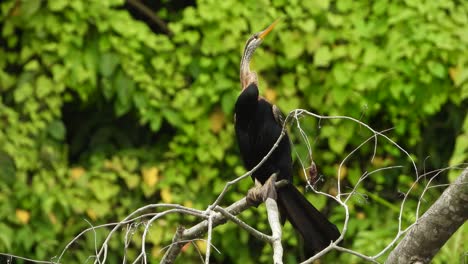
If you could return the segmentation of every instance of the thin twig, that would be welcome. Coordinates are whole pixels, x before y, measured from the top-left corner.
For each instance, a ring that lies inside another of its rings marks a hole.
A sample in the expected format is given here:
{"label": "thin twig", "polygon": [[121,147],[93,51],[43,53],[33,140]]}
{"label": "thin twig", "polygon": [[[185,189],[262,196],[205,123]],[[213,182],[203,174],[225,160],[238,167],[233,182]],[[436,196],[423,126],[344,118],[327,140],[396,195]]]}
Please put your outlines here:
{"label": "thin twig", "polygon": [[[156,208],[160,207],[165,208],[172,208],[179,209],[184,211],[184,213],[200,217],[206,217],[203,213],[203,211],[197,210],[179,205],[177,204],[152,204],[140,208],[136,210],[130,214],[113,228],[109,233],[102,245],[96,257],[95,264],[100,261],[101,254],[103,254],[104,250],[106,248],[109,241],[112,236],[127,220],[131,218],[135,215],[152,208]],[[104,254],[104,258],[106,257]]]}
{"label": "thin twig", "polygon": [[15,255],[6,253],[0,253],[0,256],[4,256],[13,259],[17,259],[24,260],[28,262],[36,263],[53,264],[61,264],[58,262],[52,261],[48,261],[38,260],[27,258],[20,256]]}
{"label": "thin twig", "polygon": [[270,243],[271,243],[272,239],[271,237],[255,229],[227,211],[223,208],[219,206],[216,206],[214,210],[214,211],[219,212],[225,216],[227,218],[245,230],[258,239],[265,242]]}

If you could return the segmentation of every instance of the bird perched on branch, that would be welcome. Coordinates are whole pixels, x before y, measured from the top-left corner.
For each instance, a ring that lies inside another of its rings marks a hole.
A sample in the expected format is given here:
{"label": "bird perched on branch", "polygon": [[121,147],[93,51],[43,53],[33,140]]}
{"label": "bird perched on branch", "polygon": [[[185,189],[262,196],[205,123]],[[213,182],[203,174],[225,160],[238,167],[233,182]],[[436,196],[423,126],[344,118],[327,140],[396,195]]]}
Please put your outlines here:
{"label": "bird perched on branch", "polygon": [[[235,104],[235,131],[243,162],[247,170],[253,169],[267,154],[281,135],[283,128],[283,122],[280,110],[265,99],[259,96],[258,79],[255,72],[250,71],[250,62],[255,50],[262,42],[265,37],[276,26],[277,20],[264,30],[251,36],[246,42],[240,66],[240,80],[242,90]],[[340,236],[339,230],[304,197],[292,184],[292,162],[290,141],[286,133],[270,157],[256,170],[251,174],[254,181],[264,184],[272,184],[267,181],[273,173],[277,173],[277,180],[287,180],[289,184],[277,190],[277,200],[283,224],[286,218],[301,235],[304,241],[304,250],[306,257],[312,256],[326,247]]]}

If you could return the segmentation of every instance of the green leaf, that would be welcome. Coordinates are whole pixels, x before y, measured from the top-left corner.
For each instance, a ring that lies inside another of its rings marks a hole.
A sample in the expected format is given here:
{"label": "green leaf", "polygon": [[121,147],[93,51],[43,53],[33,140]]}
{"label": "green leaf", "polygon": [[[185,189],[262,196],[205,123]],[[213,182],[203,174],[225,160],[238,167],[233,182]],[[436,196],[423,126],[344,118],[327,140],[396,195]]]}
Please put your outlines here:
{"label": "green leaf", "polygon": [[[456,137],[454,149],[449,164],[452,166],[457,166],[461,164],[466,162],[468,159],[468,115],[464,120],[462,133]],[[460,171],[458,170],[454,170],[449,173],[449,178],[450,182],[452,182],[460,175]]]}
{"label": "green leaf", "polygon": [[112,99],[115,94],[115,88],[112,81],[106,78],[101,78],[100,82],[101,84],[102,90],[101,88],[102,94],[103,94],[105,99],[110,100]]}
{"label": "green leaf", "polygon": [[444,65],[439,62],[430,61],[429,63],[428,61],[428,66],[427,66],[430,72],[435,76],[442,79],[446,77],[447,76],[447,72],[444,66]]}
{"label": "green leaf", "polygon": [[28,82],[24,82],[20,84],[20,85],[14,92],[14,96],[15,102],[20,103],[22,102],[33,95],[33,89],[32,85]]}
{"label": "green leaf", "polygon": [[341,63],[334,65],[332,72],[337,84],[342,85],[347,84],[351,79],[351,69],[345,67],[345,65]]}
{"label": "green leaf", "polygon": [[325,67],[329,65],[331,58],[332,60],[332,55],[328,46],[322,46],[316,51],[314,59],[314,65],[321,67]]}
{"label": "green leaf", "polygon": [[221,106],[223,110],[224,113],[232,113],[234,108],[235,101],[237,96],[237,93],[231,92],[226,92],[228,93],[224,93],[221,98]]}
{"label": "green leaf", "polygon": [[157,114],[153,115],[152,114],[150,121],[150,126],[152,131],[158,131],[160,129],[162,122],[162,116],[160,115],[155,115]]}
{"label": "green leaf", "polygon": [[336,2],[336,6],[338,10],[342,12],[346,12],[350,10],[351,9],[353,5],[353,1],[343,0],[339,0],[337,1]]}
{"label": "green leaf", "polygon": [[133,101],[132,99],[135,88],[135,83],[129,78],[120,70],[114,81],[114,85],[116,90],[117,100],[114,105],[114,108],[118,117],[126,113],[131,109]]}
{"label": "green leaf", "polygon": [[52,81],[48,78],[43,75],[42,75],[38,77],[36,83],[36,93],[38,98],[42,98],[46,96],[53,91],[54,87],[54,85]]}
{"label": "green leaf", "polygon": [[68,75],[67,77],[68,71],[63,65],[57,64],[53,66],[52,67],[53,80],[56,82],[60,82],[63,83],[65,79],[69,77]]}
{"label": "green leaf", "polygon": [[300,103],[299,99],[295,97],[291,97],[293,98],[282,98],[278,99],[277,105],[282,111],[286,113],[290,111],[299,107]]}
{"label": "green leaf", "polygon": [[103,53],[100,59],[99,70],[101,74],[105,77],[110,77],[114,72],[116,68],[120,63],[120,59],[119,58],[116,54],[111,52]]}
{"label": "green leaf", "polygon": [[38,61],[36,60],[31,60],[31,61],[27,63],[24,67],[25,70],[32,71],[38,71],[40,67],[40,65]]}
{"label": "green leaf", "polygon": [[21,11],[25,13],[21,14],[25,17],[30,17],[33,15],[40,9],[41,5],[41,1],[22,1],[21,4]]}
{"label": "green leaf", "polygon": [[58,120],[51,122],[48,127],[48,133],[55,139],[61,141],[65,139],[66,129],[62,121]]}
{"label": "green leaf", "polygon": [[303,20],[298,23],[298,25],[303,31],[307,33],[311,33],[315,32],[317,26],[315,20],[311,19],[306,19],[308,20]]}
{"label": "green leaf", "polygon": [[[69,1],[65,0],[55,0],[53,1],[49,1],[47,2],[50,10],[55,12],[62,11],[69,3]],[[39,1],[28,1],[31,2],[41,2]]]}
{"label": "green leaf", "polygon": [[183,120],[178,112],[174,111],[170,109],[163,109],[163,112],[162,110],[163,115],[168,122],[174,126],[178,127],[183,125]]}
{"label": "green leaf", "polygon": [[342,153],[343,152],[346,145],[346,141],[343,140],[337,137],[332,137],[330,138],[329,139],[329,146],[332,151],[338,154]]}
{"label": "green leaf", "polygon": [[331,90],[331,92],[333,96],[334,102],[339,106],[343,106],[345,103],[349,98],[349,89],[346,89],[346,87],[338,87],[336,88]]}
{"label": "green leaf", "polygon": [[9,155],[5,152],[0,150],[0,171],[3,173],[0,173],[0,179],[5,183],[9,185],[13,184],[15,180],[15,176],[16,170],[15,166],[14,161],[10,155]]}
{"label": "green leaf", "polygon": [[342,25],[344,21],[343,17],[339,15],[336,15],[332,13],[328,13],[327,16],[329,23],[333,26],[338,27]]}
{"label": "green leaf", "polygon": [[377,60],[381,60],[384,59],[382,55],[379,52],[378,48],[372,45],[370,45],[364,50],[363,63],[366,65],[370,65],[374,64]]}
{"label": "green leaf", "polygon": [[284,32],[286,33],[280,35],[280,40],[283,45],[284,48],[283,48],[285,56],[290,60],[297,59],[304,51],[304,44],[299,40],[301,40],[299,32],[295,31],[296,32]]}
{"label": "green leaf", "polygon": [[119,187],[107,181],[103,180],[92,180],[89,184],[89,186],[93,192],[98,201],[102,202],[110,200],[113,197],[119,192]]}
{"label": "green leaf", "polygon": [[12,250],[12,242],[14,239],[14,235],[13,231],[10,227],[3,223],[0,223],[0,240],[7,250]]}

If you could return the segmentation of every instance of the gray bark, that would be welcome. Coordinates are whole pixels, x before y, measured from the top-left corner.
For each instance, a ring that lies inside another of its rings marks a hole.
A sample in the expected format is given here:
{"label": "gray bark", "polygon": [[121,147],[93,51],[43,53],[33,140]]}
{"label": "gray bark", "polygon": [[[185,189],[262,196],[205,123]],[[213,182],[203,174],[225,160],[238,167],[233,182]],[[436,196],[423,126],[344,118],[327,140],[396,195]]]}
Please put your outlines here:
{"label": "gray bark", "polygon": [[[192,240],[200,237],[207,233],[208,229],[208,221],[206,220],[188,229],[179,227],[174,237],[171,245],[163,257],[160,263],[163,264],[172,264],[180,253],[183,246]],[[241,213],[254,205],[246,198],[244,198],[221,210],[225,213],[217,212],[212,219],[212,228],[226,223],[230,218],[224,214],[228,214],[232,217]],[[279,228],[279,233],[277,227],[273,232],[273,238],[266,236],[262,237],[258,237],[258,235],[264,235],[254,229],[253,231],[261,234],[256,235],[260,240],[274,243],[275,249],[281,248],[281,254],[282,252],[282,248],[280,243],[281,237],[281,228]],[[287,181],[282,180],[275,183],[273,188],[280,188],[286,185]],[[278,250],[275,256],[277,258],[282,257],[282,253],[280,256]],[[250,226],[245,229],[249,231]],[[272,191],[266,186],[268,191]],[[220,208],[216,207],[215,211]],[[277,221],[279,224],[279,217]],[[268,197],[264,197],[265,200]]]}
{"label": "gray bark", "polygon": [[468,168],[465,168],[457,180],[446,189],[441,196],[424,214],[415,224],[397,246],[390,254],[385,264],[413,263],[418,264],[429,263],[439,250],[451,236],[468,218]]}

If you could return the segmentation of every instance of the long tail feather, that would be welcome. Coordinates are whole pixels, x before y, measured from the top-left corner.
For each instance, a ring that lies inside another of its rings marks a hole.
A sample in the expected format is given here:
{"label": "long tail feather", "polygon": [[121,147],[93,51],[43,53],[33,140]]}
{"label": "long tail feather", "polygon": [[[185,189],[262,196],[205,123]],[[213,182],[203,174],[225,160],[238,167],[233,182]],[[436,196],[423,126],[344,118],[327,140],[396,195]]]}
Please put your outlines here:
{"label": "long tail feather", "polygon": [[312,256],[326,247],[330,245],[331,241],[334,241],[338,239],[340,235],[338,228],[333,224],[321,213],[292,185],[288,183],[288,185],[278,190],[278,201],[281,212],[286,214],[286,218],[290,221],[293,226],[301,235],[304,241],[304,252],[307,258]]}

